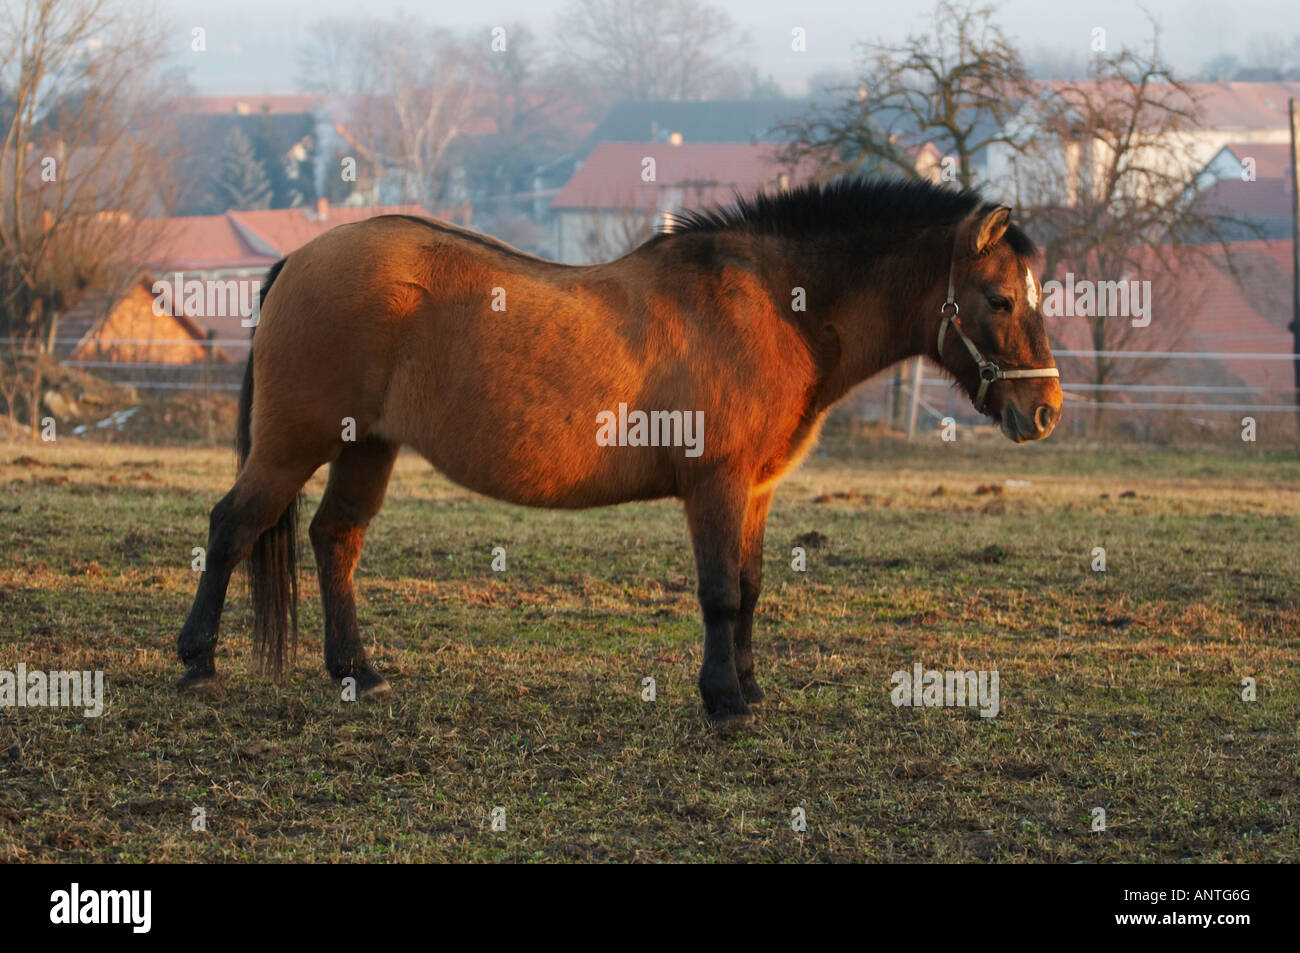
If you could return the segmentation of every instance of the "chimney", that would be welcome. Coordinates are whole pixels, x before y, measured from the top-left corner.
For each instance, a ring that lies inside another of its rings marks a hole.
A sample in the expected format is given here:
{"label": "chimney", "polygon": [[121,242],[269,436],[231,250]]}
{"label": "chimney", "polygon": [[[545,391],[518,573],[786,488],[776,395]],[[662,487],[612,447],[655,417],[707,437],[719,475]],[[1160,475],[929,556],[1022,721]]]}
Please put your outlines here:
{"label": "chimney", "polygon": [[316,200],[315,209],[317,219],[323,221],[328,219],[329,215],[329,203],[327,197],[320,197]]}

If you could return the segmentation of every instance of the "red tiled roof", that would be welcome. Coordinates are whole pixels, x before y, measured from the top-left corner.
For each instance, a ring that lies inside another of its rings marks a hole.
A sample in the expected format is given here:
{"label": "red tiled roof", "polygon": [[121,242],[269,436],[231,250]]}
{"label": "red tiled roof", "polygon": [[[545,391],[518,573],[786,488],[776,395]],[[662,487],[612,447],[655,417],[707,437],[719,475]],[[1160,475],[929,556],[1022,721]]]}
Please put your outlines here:
{"label": "red tiled roof", "polygon": [[313,208],[242,211],[231,211],[221,215],[148,219],[143,225],[155,234],[143,265],[153,271],[215,270],[266,267],[333,227],[383,214],[406,214],[429,217],[429,213],[417,205],[387,207],[330,207],[322,219]]}
{"label": "red tiled roof", "polygon": [[[600,143],[552,201],[552,208],[633,208],[645,210],[731,203],[735,193],[749,194],[775,183],[780,173],[789,169],[779,161],[777,147],[768,144],[686,143],[676,146],[663,143],[611,143]],[[643,159],[655,158],[655,182],[642,182]]]}
{"label": "red tiled roof", "polygon": [[146,220],[143,226],[156,234],[144,264],[149,270],[211,270],[269,266],[277,259],[257,251],[248,244],[227,214],[206,216],[178,217]]}
{"label": "red tiled roof", "polygon": [[[1200,82],[1183,84],[1188,94],[1195,100],[1200,126],[1206,131],[1286,129],[1288,125],[1288,98],[1300,96],[1300,82],[1234,82],[1216,83]],[[1060,91],[1076,90],[1089,94],[1096,89],[1096,82],[1089,80],[1054,80],[1042,84]],[[1166,92],[1176,101],[1182,98],[1170,87],[1153,90],[1154,97]],[[1117,95],[1123,97],[1130,95],[1125,88],[1113,83]]]}
{"label": "red tiled roof", "polygon": [[273,113],[310,113],[327,99],[323,96],[312,94],[270,95],[219,95],[180,97],[175,111],[182,114],[223,115],[257,115],[265,111]]}
{"label": "red tiled roof", "polygon": [[1202,126],[1214,130],[1285,128],[1288,123],[1288,99],[1292,97],[1300,98],[1300,82],[1229,82],[1225,83],[1196,83],[1188,84],[1200,107]]}
{"label": "red tiled roof", "polygon": [[1223,147],[1229,151],[1240,161],[1249,157],[1255,160],[1255,173],[1257,179],[1283,178],[1291,171],[1290,143],[1230,142]]}

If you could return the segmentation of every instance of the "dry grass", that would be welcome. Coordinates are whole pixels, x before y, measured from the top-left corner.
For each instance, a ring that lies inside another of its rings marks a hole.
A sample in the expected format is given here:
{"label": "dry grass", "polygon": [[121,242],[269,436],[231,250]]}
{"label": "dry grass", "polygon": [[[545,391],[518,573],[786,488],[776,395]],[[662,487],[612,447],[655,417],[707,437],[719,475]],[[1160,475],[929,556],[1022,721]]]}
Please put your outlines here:
{"label": "dry grass", "polygon": [[[319,664],[321,623],[314,579],[305,573],[303,635],[296,668],[282,685],[256,672],[249,661],[246,594],[233,586],[219,659],[230,694],[214,704],[176,698],[173,642],[194,590],[190,547],[204,544],[208,509],[229,484],[230,452],[60,445],[14,448],[0,458],[0,668],[104,669],[109,703],[100,720],[57,708],[0,710],[0,860],[1013,860],[1054,861],[1300,860],[1300,589],[1295,570],[1300,513],[1300,462],[1257,454],[1098,453],[977,441],[917,447],[830,441],[837,458],[815,458],[782,488],[772,517],[756,645],[768,702],[753,729],[729,739],[708,732],[694,687],[701,642],[680,506],[667,502],[576,513],[529,511],[485,501],[448,484],[415,457],[403,457],[359,571],[362,627],[400,699],[384,708],[345,704]],[[985,720],[970,710],[894,708],[889,676],[919,660],[928,667],[999,670],[1003,712]],[[813,541],[806,574],[789,569],[797,538]],[[795,806],[807,809],[808,832],[795,834],[788,822]],[[1258,702],[1240,700],[1242,677],[1258,679]],[[488,568],[495,545],[507,547],[507,573]],[[1090,571],[1092,547],[1106,547],[1108,572]],[[490,831],[489,813],[504,806],[508,830]],[[658,701],[640,700],[644,676],[656,678]],[[1106,808],[1108,830],[1090,830],[1092,808]],[[207,832],[191,831],[192,808],[207,810]]]}

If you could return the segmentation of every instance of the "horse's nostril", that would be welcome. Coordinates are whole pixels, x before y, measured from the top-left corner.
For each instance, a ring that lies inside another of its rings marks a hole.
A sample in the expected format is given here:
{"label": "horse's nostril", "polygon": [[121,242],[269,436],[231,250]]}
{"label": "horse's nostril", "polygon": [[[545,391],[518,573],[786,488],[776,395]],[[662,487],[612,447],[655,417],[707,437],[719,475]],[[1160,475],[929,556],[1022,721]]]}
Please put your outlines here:
{"label": "horse's nostril", "polygon": [[1053,408],[1045,404],[1039,406],[1035,412],[1034,421],[1037,427],[1038,432],[1044,432],[1051,428],[1055,421],[1055,412]]}

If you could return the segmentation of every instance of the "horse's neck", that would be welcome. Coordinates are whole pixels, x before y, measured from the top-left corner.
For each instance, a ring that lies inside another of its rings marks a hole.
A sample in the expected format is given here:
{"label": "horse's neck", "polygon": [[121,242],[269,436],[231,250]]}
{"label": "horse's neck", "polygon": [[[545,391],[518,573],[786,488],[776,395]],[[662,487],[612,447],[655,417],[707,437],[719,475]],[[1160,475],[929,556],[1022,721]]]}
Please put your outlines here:
{"label": "horse's neck", "polygon": [[[840,361],[828,371],[818,390],[819,410],[825,410],[842,398],[853,388],[906,359],[918,356],[921,352],[920,347],[898,346],[897,332],[890,327],[867,339],[842,341]],[[885,342],[892,346],[878,350],[872,346],[872,341]]]}
{"label": "horse's neck", "polygon": [[[935,295],[933,268],[918,267],[911,255],[883,258],[871,266],[837,267],[830,261],[822,276],[823,287],[833,291],[834,308],[827,322],[840,337],[840,359],[829,369],[820,389],[820,402],[827,408],[854,387],[904,360],[925,354],[930,333],[923,302]],[[830,289],[833,282],[841,282],[841,287]]]}
{"label": "horse's neck", "polygon": [[[820,367],[815,410],[820,413],[860,383],[906,359],[925,352],[932,325],[937,332],[937,317],[929,321],[922,303],[935,296],[940,266],[946,276],[947,262],[944,241],[922,233],[893,242],[888,253],[870,257],[854,247],[828,246],[800,237],[711,234],[698,239],[709,243],[709,258],[730,257],[746,262],[762,277],[773,302],[784,309],[801,288],[806,310],[798,313],[809,347]],[[664,248],[646,244],[650,254],[664,254]]]}

